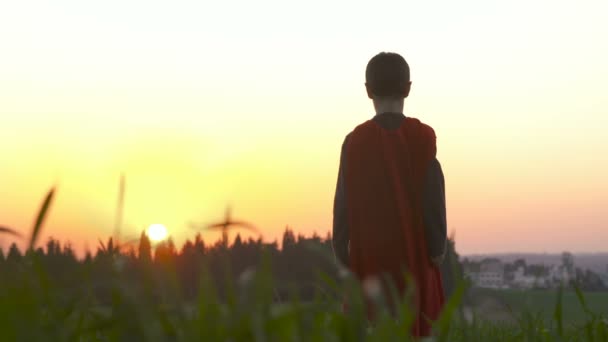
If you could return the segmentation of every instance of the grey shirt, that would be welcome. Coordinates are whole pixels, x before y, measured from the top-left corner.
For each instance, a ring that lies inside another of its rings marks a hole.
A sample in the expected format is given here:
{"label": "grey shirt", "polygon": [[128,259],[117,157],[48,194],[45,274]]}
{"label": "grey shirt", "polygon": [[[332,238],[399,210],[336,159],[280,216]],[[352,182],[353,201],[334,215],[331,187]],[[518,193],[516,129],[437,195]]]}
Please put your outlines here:
{"label": "grey shirt", "polygon": [[[429,258],[436,264],[440,264],[444,257],[446,251],[447,233],[447,227],[445,197],[445,186],[444,177],[441,166],[438,160],[434,158],[429,165],[425,181],[423,199],[423,214]],[[347,217],[345,176],[345,168],[346,148],[349,136],[347,135],[342,146],[337,184],[334,201],[333,226],[332,242],[336,258],[348,267],[349,261],[349,235]],[[381,113],[372,118],[383,128],[390,130],[399,128],[405,117],[402,113]]]}

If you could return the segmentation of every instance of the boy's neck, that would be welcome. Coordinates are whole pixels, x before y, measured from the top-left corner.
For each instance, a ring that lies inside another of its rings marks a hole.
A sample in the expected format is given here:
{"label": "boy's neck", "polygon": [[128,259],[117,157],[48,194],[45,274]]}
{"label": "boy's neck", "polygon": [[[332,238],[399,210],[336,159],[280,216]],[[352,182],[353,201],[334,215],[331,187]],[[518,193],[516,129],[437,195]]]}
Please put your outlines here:
{"label": "boy's neck", "polygon": [[382,99],[374,99],[373,102],[376,114],[387,113],[403,113],[404,105],[404,99],[388,99],[384,98]]}

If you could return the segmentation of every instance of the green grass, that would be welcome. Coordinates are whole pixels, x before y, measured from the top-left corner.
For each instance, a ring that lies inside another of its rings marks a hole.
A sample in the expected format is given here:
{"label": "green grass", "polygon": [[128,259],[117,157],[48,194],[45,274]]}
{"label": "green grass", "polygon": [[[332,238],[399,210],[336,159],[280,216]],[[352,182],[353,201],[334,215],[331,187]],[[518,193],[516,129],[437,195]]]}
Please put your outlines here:
{"label": "green grass", "polygon": [[[545,319],[549,319],[553,317],[556,302],[557,290],[515,290],[509,289],[505,290],[477,289],[476,293],[498,298],[501,302],[510,307],[516,312],[520,313],[527,312],[539,312]],[[574,290],[565,290],[562,295],[562,306],[564,322],[573,323],[584,321],[586,317],[585,311],[582,306]],[[607,316],[608,316],[608,292],[585,292],[584,294],[587,305],[590,311]]]}
{"label": "green grass", "polygon": [[[0,341],[7,341],[275,341],[410,341],[407,331],[413,316],[407,306],[403,306],[396,320],[385,314],[373,324],[367,321],[363,308],[360,289],[351,278],[336,288],[354,299],[350,313],[342,313],[339,302],[320,293],[315,302],[301,303],[295,296],[289,301],[278,303],[273,298],[273,281],[269,266],[263,266],[247,283],[231,284],[234,291],[228,294],[225,301],[220,300],[208,276],[203,275],[198,300],[193,303],[185,303],[175,290],[161,291],[160,299],[152,294],[158,289],[150,277],[140,291],[125,281],[120,271],[113,273],[108,280],[111,285],[111,302],[107,305],[100,305],[90,290],[92,286],[83,275],[82,287],[86,291],[68,292],[48,282],[48,275],[39,265],[34,254],[30,254],[21,266],[21,272],[11,279],[7,279],[0,284]],[[553,315],[549,318],[529,312],[522,312],[516,324],[492,323],[478,319],[468,322],[462,319],[458,305],[464,290],[462,285],[446,307],[444,314],[435,325],[437,341],[608,341],[608,327],[604,316],[586,312],[577,324],[565,322],[558,298],[566,299],[570,292],[561,297],[555,296],[553,300]]]}
{"label": "green grass", "polygon": [[[347,314],[340,309],[341,303],[332,296],[319,292],[313,302],[303,303],[294,295],[290,301],[278,302],[274,299],[275,289],[268,257],[247,281],[228,283],[226,296],[221,300],[209,274],[203,271],[196,302],[184,302],[170,270],[166,269],[169,281],[159,282],[155,276],[158,270],[147,268],[143,278],[136,283],[128,281],[120,267],[111,267],[104,282],[110,297],[109,304],[101,304],[94,291],[97,285],[92,283],[86,267],[74,278],[80,280],[68,288],[53,283],[39,256],[33,249],[35,242],[52,202],[53,190],[46,197],[33,227],[27,254],[9,273],[0,271],[0,341],[289,341],[412,341],[408,333],[414,315],[404,301],[394,318],[381,308],[378,320],[370,324],[365,314],[360,285],[349,275],[338,284],[325,277],[319,277],[319,283],[325,282],[338,293],[351,298],[351,308]],[[466,288],[462,282],[446,305],[442,317],[434,324],[435,340],[440,341],[608,341],[608,322],[604,313],[593,311],[605,297],[571,292],[527,295],[513,291],[504,293],[504,300],[523,309],[517,313],[517,323],[492,323],[476,317],[470,322],[465,320],[460,305]],[[104,254],[104,261],[111,265],[120,257],[118,248]],[[547,309],[541,314],[528,310],[538,304]],[[576,322],[569,321],[570,312],[582,318]],[[571,311],[577,304],[581,311]]]}

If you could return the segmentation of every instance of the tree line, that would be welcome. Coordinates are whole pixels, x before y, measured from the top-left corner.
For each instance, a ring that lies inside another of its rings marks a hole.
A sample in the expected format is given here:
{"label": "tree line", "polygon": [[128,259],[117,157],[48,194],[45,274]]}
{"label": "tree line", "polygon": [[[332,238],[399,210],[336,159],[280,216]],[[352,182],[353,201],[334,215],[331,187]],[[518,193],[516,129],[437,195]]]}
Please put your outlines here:
{"label": "tree line", "polygon": [[[225,296],[228,288],[243,281],[260,266],[264,257],[270,262],[276,299],[285,299],[294,293],[304,300],[312,300],[319,292],[330,291],[323,279],[339,282],[344,268],[339,265],[333,255],[331,235],[321,237],[315,233],[310,236],[299,235],[287,226],[283,234],[280,248],[277,240],[268,244],[260,238],[243,239],[239,234],[230,245],[225,239],[208,245],[200,234],[188,240],[178,249],[172,239],[153,245],[144,232],[135,244],[124,245],[111,238],[99,245],[94,253],[88,251],[84,258],[78,259],[71,244],[63,244],[51,237],[44,246],[22,253],[14,242],[6,251],[0,250],[0,277],[4,279],[24,270],[23,264],[29,259],[27,253],[32,254],[47,272],[49,283],[68,292],[88,291],[83,284],[92,284],[96,297],[103,302],[111,300],[112,279],[119,277],[133,288],[144,291],[146,283],[152,281],[165,286],[175,286],[185,300],[196,299],[203,278],[210,276],[220,296]],[[448,296],[455,285],[454,267],[460,265],[453,240],[448,243],[448,259],[442,268],[446,292]]]}

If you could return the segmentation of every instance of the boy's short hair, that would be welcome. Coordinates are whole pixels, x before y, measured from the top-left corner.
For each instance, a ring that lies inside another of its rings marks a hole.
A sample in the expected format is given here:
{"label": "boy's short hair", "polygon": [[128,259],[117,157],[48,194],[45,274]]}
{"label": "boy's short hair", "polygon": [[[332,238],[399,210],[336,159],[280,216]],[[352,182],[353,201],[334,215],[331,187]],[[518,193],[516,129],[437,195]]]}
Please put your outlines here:
{"label": "boy's short hair", "polygon": [[396,53],[388,52],[381,52],[375,56],[368,62],[366,70],[366,84],[374,95],[382,97],[403,97],[403,93],[410,80],[410,71],[409,66],[403,57]]}

